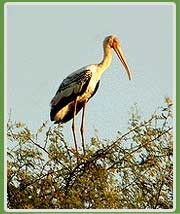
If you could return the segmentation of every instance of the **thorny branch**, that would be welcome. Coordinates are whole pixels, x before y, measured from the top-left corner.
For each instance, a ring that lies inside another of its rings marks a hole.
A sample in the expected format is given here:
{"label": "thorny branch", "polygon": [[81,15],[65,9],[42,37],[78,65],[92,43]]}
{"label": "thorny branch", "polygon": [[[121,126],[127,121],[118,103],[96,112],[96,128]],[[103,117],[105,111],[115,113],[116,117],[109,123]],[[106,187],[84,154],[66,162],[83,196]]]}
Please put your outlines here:
{"label": "thorny branch", "polygon": [[[73,149],[65,140],[62,131],[59,127],[47,127],[47,123],[43,124],[34,136],[27,127],[25,129],[21,123],[12,124],[10,120],[8,122],[8,140],[15,146],[8,149],[8,186],[7,191],[9,208],[56,208],[88,208],[138,208],[151,208],[155,209],[164,208],[172,208],[173,171],[172,154],[173,156],[171,112],[168,105],[160,114],[154,113],[150,119],[142,122],[139,117],[133,116],[133,120],[130,120],[131,127],[126,133],[122,134],[114,141],[100,141],[98,137],[94,138],[87,147],[86,156],[79,154],[79,162],[76,161],[76,154]],[[44,138],[43,143],[40,143]]]}

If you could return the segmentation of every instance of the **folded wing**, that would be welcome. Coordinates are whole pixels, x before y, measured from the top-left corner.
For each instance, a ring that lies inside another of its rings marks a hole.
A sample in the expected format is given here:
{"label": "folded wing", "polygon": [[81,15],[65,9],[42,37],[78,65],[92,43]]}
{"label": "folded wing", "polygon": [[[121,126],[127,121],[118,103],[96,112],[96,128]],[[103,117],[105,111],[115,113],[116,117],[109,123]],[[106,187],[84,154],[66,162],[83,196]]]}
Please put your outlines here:
{"label": "folded wing", "polygon": [[55,95],[51,101],[51,108],[50,117],[52,121],[53,121],[56,114],[64,107],[74,101],[76,97],[82,95],[85,91],[86,90],[90,80],[92,76],[92,72],[89,70],[83,70],[79,72],[75,72],[70,75],[65,79],[64,79]]}

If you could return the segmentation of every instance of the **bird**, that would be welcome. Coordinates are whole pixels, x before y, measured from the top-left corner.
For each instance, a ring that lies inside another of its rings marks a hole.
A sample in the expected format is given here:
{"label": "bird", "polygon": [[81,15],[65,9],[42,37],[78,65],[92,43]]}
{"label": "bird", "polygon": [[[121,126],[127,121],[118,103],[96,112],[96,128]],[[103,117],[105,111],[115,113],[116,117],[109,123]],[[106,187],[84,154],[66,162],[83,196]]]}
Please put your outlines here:
{"label": "bird", "polygon": [[72,129],[74,141],[76,152],[78,155],[78,150],[76,134],[76,116],[82,108],[82,116],[80,132],[81,132],[82,144],[83,152],[85,156],[85,136],[84,138],[85,132],[85,115],[87,102],[94,96],[97,91],[99,87],[101,77],[105,70],[110,66],[112,59],[112,49],[115,51],[120,61],[124,67],[127,73],[130,81],[132,79],[132,75],[130,69],[126,60],[119,41],[118,37],[115,35],[110,35],[105,38],[103,42],[104,56],[101,62],[97,64],[88,65],[72,73],[65,78],[60,85],[55,95],[50,103],[51,108],[50,113],[50,119],[56,123],[66,123],[72,119]]}

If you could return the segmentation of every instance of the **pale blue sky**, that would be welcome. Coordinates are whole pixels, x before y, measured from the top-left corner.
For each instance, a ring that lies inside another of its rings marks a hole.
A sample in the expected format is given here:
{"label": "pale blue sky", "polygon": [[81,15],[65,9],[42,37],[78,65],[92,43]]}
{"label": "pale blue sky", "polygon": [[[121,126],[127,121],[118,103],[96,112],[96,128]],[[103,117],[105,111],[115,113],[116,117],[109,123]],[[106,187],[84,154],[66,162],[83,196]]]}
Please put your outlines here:
{"label": "pale blue sky", "polygon": [[[113,54],[112,64],[103,75],[101,80],[100,87],[97,93],[88,103],[86,115],[86,138],[89,143],[89,137],[94,136],[94,129],[97,129],[100,137],[103,138],[113,139],[116,135],[118,130],[126,131],[129,117],[129,112],[134,103],[138,103],[142,114],[146,118],[150,116],[158,106],[162,104],[165,96],[173,96],[173,4],[149,5],[87,5],[71,5],[67,6],[63,5],[21,5],[7,4],[7,113],[12,109],[12,119],[26,123],[31,129],[36,130],[44,121],[49,120],[50,102],[63,79],[72,72],[86,65],[97,63],[102,59],[103,54],[102,43],[104,38],[111,34],[116,34],[119,38],[128,63],[132,73],[133,80],[129,81],[125,71],[115,54]],[[64,132],[66,139],[72,141],[71,122],[65,124]],[[76,121],[79,127],[81,117],[80,113]]]}

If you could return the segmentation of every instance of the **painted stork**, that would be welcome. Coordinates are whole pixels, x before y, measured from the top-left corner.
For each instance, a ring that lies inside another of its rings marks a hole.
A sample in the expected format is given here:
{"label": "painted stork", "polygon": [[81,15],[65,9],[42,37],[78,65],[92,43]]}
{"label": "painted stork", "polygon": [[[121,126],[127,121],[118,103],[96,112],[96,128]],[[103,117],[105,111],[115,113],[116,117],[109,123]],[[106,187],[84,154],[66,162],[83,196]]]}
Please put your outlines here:
{"label": "painted stork", "polygon": [[94,64],[86,66],[72,73],[63,80],[58,89],[55,95],[51,101],[51,110],[50,115],[51,121],[55,121],[55,123],[64,123],[72,119],[73,119],[72,128],[76,152],[78,154],[77,142],[76,137],[76,129],[75,118],[77,113],[83,108],[82,116],[81,129],[82,145],[84,154],[85,154],[84,135],[84,126],[86,105],[89,100],[96,92],[99,86],[101,76],[105,70],[109,67],[112,59],[112,48],[115,51],[126,71],[130,81],[132,78],[131,73],[123,53],[118,39],[116,35],[110,35],[104,39],[103,45],[104,49],[104,57],[102,61],[98,64]]}

